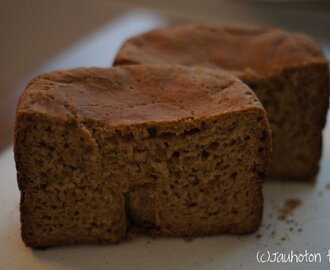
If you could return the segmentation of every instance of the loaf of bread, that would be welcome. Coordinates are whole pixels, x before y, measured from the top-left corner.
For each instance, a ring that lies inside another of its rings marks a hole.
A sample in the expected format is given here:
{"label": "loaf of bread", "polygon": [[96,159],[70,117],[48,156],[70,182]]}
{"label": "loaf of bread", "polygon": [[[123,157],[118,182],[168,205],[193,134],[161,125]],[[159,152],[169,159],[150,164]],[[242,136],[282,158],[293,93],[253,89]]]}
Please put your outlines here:
{"label": "loaf of bread", "polygon": [[114,65],[133,64],[152,64],[156,63],[165,64],[180,64],[188,66],[202,66],[226,71],[239,77],[254,90],[266,110],[272,132],[273,148],[268,176],[274,178],[305,180],[312,179],[317,175],[322,143],[322,130],[324,126],[328,109],[329,91],[329,69],[327,61],[324,55],[312,39],[304,35],[296,33],[288,33],[279,29],[265,28],[237,28],[188,25],[154,30],[130,39],[123,45],[115,60]]}
{"label": "loaf of bread", "polygon": [[166,236],[190,237],[223,233],[242,234],[254,232],[260,225],[262,214],[262,179],[265,173],[270,147],[270,133],[264,109],[252,91],[244,84],[233,76],[202,68],[193,68],[171,65],[137,65],[105,69],[95,68],[82,68],[64,71],[57,71],[41,75],[31,81],[20,98],[17,110],[15,134],[15,156],[19,188],[21,192],[21,211],[22,237],[27,246],[38,248],[74,243],[116,243],[127,238],[128,233],[136,227],[143,232]]}

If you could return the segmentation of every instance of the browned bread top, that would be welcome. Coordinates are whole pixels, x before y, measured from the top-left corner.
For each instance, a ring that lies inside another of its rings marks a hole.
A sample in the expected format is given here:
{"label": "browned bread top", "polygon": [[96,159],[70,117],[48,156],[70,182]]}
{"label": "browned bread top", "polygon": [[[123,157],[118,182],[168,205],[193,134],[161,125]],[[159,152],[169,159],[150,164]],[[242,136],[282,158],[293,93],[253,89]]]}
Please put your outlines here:
{"label": "browned bread top", "polygon": [[111,126],[139,124],[147,122],[169,122],[183,119],[216,115],[228,112],[253,108],[263,109],[253,92],[239,80],[232,76],[223,73],[201,68],[193,68],[171,65],[150,65],[138,66],[125,66],[106,69],[96,68],[83,68],[47,73],[39,76],[32,80],[20,99],[18,107],[18,113],[26,111],[33,113],[40,113],[59,118],[73,117],[78,119],[82,117],[101,121]]}
{"label": "browned bread top", "polygon": [[190,25],[186,26],[177,26],[158,29],[130,38],[122,47],[115,60],[114,65],[125,64],[142,64],[165,63],[174,63],[188,66],[195,65],[216,68],[221,68],[233,72],[239,73],[248,69],[260,74],[270,74],[288,68],[300,66],[312,63],[325,62],[326,58],[320,49],[311,38],[299,33],[291,33],[275,28],[245,28],[223,27],[215,27],[199,25]]}

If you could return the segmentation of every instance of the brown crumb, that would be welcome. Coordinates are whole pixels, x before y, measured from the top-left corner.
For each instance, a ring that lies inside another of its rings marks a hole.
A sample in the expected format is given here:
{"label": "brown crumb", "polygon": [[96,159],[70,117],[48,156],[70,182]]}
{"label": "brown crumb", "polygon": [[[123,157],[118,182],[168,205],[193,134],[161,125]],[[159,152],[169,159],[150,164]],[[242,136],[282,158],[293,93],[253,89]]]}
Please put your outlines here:
{"label": "brown crumb", "polygon": [[263,236],[260,234],[256,234],[256,238],[259,239]]}
{"label": "brown crumb", "polygon": [[299,227],[298,232],[302,232],[303,230],[304,229],[300,228]]}
{"label": "brown crumb", "polygon": [[295,209],[301,205],[302,203],[300,199],[287,199],[284,204],[283,207],[278,210],[278,219],[281,220],[286,220],[288,216],[292,215]]}
{"label": "brown crumb", "polygon": [[281,241],[285,241],[286,239],[287,238],[283,237],[282,236]]}
{"label": "brown crumb", "polygon": [[289,220],[287,219],[284,221],[288,224],[292,224],[293,222],[293,220]]}
{"label": "brown crumb", "polygon": [[193,237],[187,237],[183,240],[185,240],[185,242],[189,243],[193,241],[194,241],[195,238]]}

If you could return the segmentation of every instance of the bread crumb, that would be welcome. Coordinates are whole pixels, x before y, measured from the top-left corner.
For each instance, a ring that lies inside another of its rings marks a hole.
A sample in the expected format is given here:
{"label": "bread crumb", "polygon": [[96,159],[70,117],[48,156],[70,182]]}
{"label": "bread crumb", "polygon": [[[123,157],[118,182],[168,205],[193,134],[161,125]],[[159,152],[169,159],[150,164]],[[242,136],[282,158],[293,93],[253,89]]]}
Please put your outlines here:
{"label": "bread crumb", "polygon": [[186,237],[185,240],[185,242],[189,243],[193,241],[194,241],[195,238],[191,237]]}
{"label": "bread crumb", "polygon": [[281,220],[286,220],[288,216],[292,215],[295,209],[299,207],[302,203],[300,199],[287,199],[284,204],[283,207],[278,210],[278,219]]}

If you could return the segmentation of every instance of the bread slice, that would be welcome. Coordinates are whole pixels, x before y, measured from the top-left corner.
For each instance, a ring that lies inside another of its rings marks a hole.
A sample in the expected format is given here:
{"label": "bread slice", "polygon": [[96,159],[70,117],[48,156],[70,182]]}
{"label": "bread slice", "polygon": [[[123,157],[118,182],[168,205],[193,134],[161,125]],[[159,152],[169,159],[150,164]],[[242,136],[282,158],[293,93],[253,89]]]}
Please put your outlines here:
{"label": "bread slice", "polygon": [[264,110],[252,91],[235,77],[210,70],[167,65],[140,65],[105,69],[91,68],[52,72],[37,77],[30,82],[20,99],[17,110],[15,141],[15,156],[19,189],[21,193],[21,207],[22,237],[27,246],[38,248],[74,243],[116,243],[124,239],[133,227],[164,236],[179,236],[186,237],[224,233],[241,234],[254,232],[259,227],[262,216],[262,179],[265,173],[270,147],[270,133]]}
{"label": "bread slice", "polygon": [[329,70],[327,59],[312,39],[304,35],[296,33],[288,33],[280,29],[268,28],[246,28],[216,27],[196,25],[190,25],[157,29],[129,39],[121,48],[115,60],[114,65],[132,64],[180,64],[188,66],[202,66],[226,71],[240,78],[254,90],[266,110],[272,131],[273,148],[268,177],[275,178],[306,180],[313,179],[318,171],[318,166],[321,155],[322,141],[322,130],[325,124],[329,97]]}

